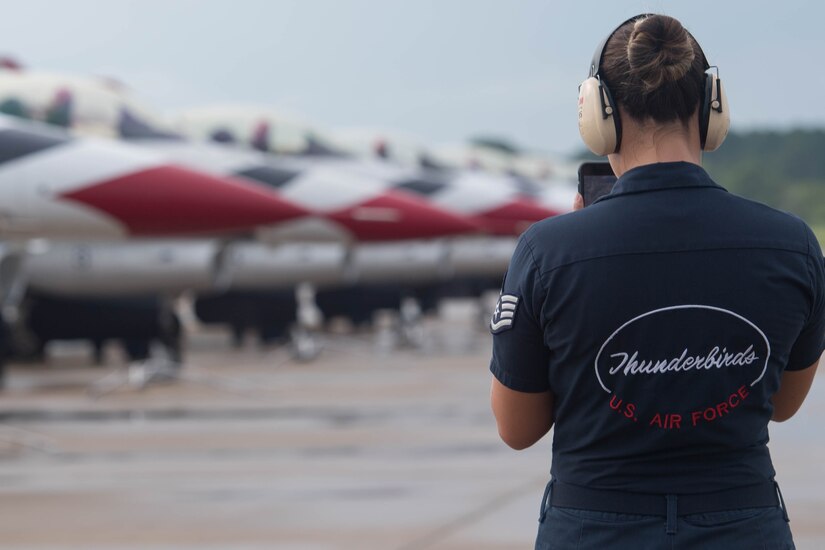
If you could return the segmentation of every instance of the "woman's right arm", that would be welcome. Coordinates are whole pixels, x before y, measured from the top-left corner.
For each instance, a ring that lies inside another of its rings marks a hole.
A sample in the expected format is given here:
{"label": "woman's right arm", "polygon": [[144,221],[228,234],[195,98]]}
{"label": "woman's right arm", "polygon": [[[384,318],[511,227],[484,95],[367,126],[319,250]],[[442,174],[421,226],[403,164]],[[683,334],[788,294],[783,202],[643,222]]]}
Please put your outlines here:
{"label": "woman's right arm", "polygon": [[533,393],[521,392],[510,389],[493,377],[491,392],[491,405],[497,424],[500,437],[507,445],[516,450],[522,450],[531,446],[549,432],[554,422],[554,397],[551,391]]}

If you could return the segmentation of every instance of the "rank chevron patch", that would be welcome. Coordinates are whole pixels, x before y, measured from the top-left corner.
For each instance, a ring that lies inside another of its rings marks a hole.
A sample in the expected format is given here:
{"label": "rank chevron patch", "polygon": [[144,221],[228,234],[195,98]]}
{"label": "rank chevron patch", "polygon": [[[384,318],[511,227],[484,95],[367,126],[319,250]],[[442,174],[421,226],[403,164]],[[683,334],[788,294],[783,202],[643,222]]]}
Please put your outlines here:
{"label": "rank chevron patch", "polygon": [[506,330],[512,328],[515,318],[519,297],[508,294],[501,294],[496,305],[490,324],[490,329],[493,334],[497,334]]}

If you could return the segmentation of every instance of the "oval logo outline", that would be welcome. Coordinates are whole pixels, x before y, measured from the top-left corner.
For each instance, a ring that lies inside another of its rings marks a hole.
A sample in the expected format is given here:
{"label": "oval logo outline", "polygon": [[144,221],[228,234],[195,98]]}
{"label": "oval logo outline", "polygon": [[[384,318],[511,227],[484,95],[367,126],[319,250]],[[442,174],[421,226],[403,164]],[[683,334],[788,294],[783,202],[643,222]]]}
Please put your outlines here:
{"label": "oval logo outline", "polygon": [[599,360],[604,350],[614,337],[620,333],[624,328],[641,319],[660,312],[684,309],[704,309],[723,313],[745,322],[761,336],[765,343],[767,352],[764,365],[760,374],[750,385],[751,388],[763,378],[767,368],[771,353],[770,342],[762,330],[752,322],[746,318],[732,311],[714,306],[695,304],[686,304],[655,309],[637,316],[627,321],[614,331],[605,341],[601,346],[594,362],[594,368],[596,375],[598,381],[603,390],[609,394],[614,393],[604,383],[599,373]]}

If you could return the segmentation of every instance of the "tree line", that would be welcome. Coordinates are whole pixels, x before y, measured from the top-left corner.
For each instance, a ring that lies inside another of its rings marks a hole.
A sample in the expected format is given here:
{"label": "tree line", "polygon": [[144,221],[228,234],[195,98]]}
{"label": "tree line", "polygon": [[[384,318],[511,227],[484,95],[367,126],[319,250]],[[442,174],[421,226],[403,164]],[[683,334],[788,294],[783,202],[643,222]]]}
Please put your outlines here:
{"label": "tree line", "polygon": [[825,129],[794,129],[785,131],[757,131],[731,133],[724,144],[718,151],[704,155],[703,164],[715,181],[730,191],[796,214],[813,226],[825,227]]}

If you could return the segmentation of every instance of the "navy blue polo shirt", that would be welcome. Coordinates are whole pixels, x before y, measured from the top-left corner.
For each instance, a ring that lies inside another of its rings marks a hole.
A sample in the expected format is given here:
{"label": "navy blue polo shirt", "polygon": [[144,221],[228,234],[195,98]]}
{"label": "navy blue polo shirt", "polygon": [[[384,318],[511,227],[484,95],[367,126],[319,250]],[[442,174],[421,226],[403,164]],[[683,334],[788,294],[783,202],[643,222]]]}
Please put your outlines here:
{"label": "navy blue polo shirt", "polygon": [[523,234],[514,253],[491,324],[494,339],[491,372],[505,387],[524,392],[552,391],[556,397],[552,473],[559,481],[595,488],[658,493],[708,492],[763,482],[775,476],[767,446],[772,394],[778,390],[782,371],[805,369],[821,356],[825,334],[825,279],[822,253],[813,233],[799,218],[725,192],[696,164],[677,162],[640,166],[625,173],[607,196],[583,210],[538,222]]}

